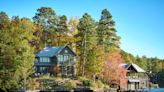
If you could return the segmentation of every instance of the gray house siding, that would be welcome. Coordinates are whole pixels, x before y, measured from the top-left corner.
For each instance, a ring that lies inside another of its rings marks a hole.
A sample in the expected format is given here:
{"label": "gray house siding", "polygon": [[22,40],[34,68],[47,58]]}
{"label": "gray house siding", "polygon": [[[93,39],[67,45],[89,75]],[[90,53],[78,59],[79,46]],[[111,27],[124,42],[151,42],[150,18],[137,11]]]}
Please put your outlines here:
{"label": "gray house siding", "polygon": [[59,73],[61,75],[74,75],[75,73],[75,68],[76,58],[76,54],[67,46],[62,46],[58,47],[47,47],[45,48],[41,51],[36,54],[36,57],[37,61],[35,62],[36,70],[37,73],[43,73],[41,74],[49,73],[54,74]]}

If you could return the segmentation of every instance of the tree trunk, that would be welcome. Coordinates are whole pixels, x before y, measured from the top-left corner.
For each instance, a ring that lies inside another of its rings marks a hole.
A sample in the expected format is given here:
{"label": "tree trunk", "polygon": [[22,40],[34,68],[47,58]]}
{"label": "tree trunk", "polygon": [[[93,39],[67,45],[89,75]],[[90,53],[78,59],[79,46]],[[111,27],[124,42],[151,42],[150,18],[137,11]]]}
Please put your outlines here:
{"label": "tree trunk", "polygon": [[24,83],[23,86],[24,84],[23,90],[26,91],[26,77],[24,77]]}
{"label": "tree trunk", "polygon": [[84,55],[83,60],[83,65],[82,76],[86,75],[85,74],[85,68],[86,56],[87,56],[86,53],[87,55],[86,50],[86,34],[85,32],[84,39],[84,53],[83,57]]}
{"label": "tree trunk", "polygon": [[95,83],[96,76],[94,73],[93,78],[93,79]]}
{"label": "tree trunk", "polygon": [[44,47],[48,46],[47,45],[47,32],[45,30],[44,35]]}

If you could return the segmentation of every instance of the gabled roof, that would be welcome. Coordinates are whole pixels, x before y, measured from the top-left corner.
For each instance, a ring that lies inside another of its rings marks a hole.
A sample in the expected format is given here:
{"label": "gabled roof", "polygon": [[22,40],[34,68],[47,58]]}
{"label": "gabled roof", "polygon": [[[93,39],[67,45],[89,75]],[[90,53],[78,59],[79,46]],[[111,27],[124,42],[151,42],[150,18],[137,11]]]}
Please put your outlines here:
{"label": "gabled roof", "polygon": [[120,66],[122,66],[127,69],[129,69],[129,67],[133,67],[137,72],[144,73],[146,71],[142,69],[142,68],[135,64],[120,64]]}
{"label": "gabled roof", "polygon": [[135,64],[131,64],[136,70],[138,72],[144,72],[146,71],[142,69],[142,68]]}
{"label": "gabled roof", "polygon": [[[50,46],[46,47],[42,50],[38,52],[35,56],[36,57],[51,57],[55,56],[61,52],[65,47],[68,47],[69,48],[67,45],[65,46],[52,47]],[[72,52],[76,55],[73,51]]]}

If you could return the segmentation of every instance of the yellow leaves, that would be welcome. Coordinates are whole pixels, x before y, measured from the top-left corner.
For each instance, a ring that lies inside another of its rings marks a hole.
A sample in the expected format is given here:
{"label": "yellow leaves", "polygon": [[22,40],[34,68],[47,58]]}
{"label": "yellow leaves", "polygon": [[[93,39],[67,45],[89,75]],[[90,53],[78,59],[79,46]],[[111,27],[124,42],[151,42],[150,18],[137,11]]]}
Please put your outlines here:
{"label": "yellow leaves", "polygon": [[78,34],[77,33],[77,27],[79,20],[77,18],[73,17],[69,20],[68,25],[68,27],[72,35]]}

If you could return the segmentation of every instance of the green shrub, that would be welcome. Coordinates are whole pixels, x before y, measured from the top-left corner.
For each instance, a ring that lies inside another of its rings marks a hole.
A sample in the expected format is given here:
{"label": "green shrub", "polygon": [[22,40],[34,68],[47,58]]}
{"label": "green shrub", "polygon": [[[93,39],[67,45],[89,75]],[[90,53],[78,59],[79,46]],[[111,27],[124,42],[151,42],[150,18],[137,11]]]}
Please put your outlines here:
{"label": "green shrub", "polygon": [[39,78],[41,79],[50,79],[50,74],[48,73],[49,74],[44,74],[44,75]]}
{"label": "green shrub", "polygon": [[88,80],[86,77],[81,77],[81,76],[77,78],[81,81]]}
{"label": "green shrub", "polygon": [[90,87],[91,85],[91,81],[89,80],[83,80],[82,82],[84,86],[86,86]]}
{"label": "green shrub", "polygon": [[64,80],[60,77],[55,77],[54,80],[58,82]]}
{"label": "green shrub", "polygon": [[109,85],[104,85],[104,89],[109,89],[110,88]]}
{"label": "green shrub", "polygon": [[99,80],[97,82],[98,88],[104,88],[104,84]]}
{"label": "green shrub", "polygon": [[158,84],[155,84],[151,83],[149,84],[150,88],[158,88]]}
{"label": "green shrub", "polygon": [[91,81],[85,77],[78,77],[78,79],[82,82],[83,86],[87,86],[90,87],[91,85]]}
{"label": "green shrub", "polygon": [[74,88],[76,88],[76,82],[72,80],[66,80],[64,84],[64,86],[68,88],[70,90]]}
{"label": "green shrub", "polygon": [[92,81],[90,84],[91,87],[94,88],[98,88],[98,87],[97,83]]}
{"label": "green shrub", "polygon": [[40,84],[37,80],[39,79],[37,78],[30,78],[30,79],[27,84],[27,89],[30,90],[34,90],[38,89]]}

